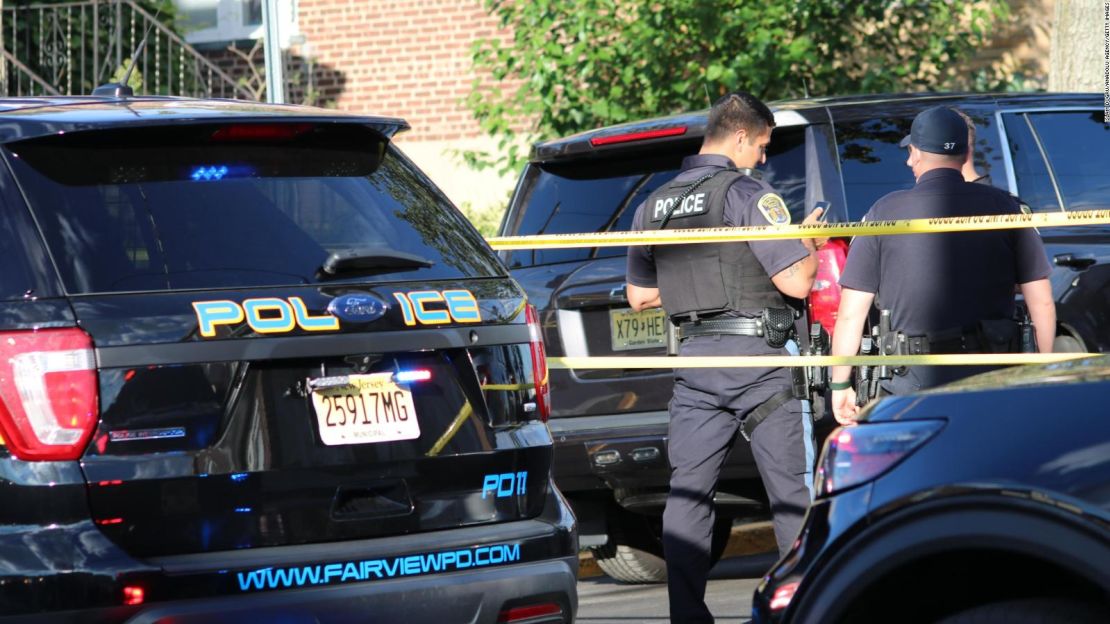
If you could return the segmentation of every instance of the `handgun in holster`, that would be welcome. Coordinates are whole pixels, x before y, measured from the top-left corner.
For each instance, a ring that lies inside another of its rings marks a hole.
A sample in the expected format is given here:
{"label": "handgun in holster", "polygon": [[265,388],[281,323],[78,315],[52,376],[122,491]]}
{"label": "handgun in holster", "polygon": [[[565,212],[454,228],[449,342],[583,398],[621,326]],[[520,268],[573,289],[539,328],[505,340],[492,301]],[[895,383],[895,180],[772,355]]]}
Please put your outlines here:
{"label": "handgun in holster", "polygon": [[[823,395],[827,388],[828,376],[828,368],[821,366],[807,366],[805,367],[795,367],[794,371],[800,371],[801,375],[795,374],[795,384],[794,393],[796,398],[804,398],[813,401],[815,396]],[[808,356],[821,356],[829,354],[830,342],[828,334],[819,321],[810,325],[808,346],[804,354]]]}
{"label": "handgun in holster", "polygon": [[1039,351],[1036,336],[1035,327],[1027,310],[1023,310],[1019,323],[1020,329],[1020,345],[1021,353],[1038,353]]}
{"label": "handgun in holster", "polygon": [[[863,338],[861,342],[861,355],[898,355],[907,353],[904,335],[891,329],[890,310],[881,310],[879,328],[872,328],[872,336]],[[856,395],[857,405],[862,406],[879,397],[882,381],[892,379],[894,374],[904,375],[906,371],[905,367],[893,367],[884,364],[876,366],[861,366],[857,372],[857,391]]]}

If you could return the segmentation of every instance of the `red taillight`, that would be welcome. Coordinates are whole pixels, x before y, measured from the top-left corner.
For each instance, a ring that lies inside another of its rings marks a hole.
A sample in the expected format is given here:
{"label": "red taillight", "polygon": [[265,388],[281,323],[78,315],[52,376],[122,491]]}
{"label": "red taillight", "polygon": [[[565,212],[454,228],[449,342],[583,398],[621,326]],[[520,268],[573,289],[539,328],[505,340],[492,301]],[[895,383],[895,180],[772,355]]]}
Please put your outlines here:
{"label": "red taillight", "polygon": [[123,589],[123,604],[131,606],[143,604],[145,597],[145,592],[143,588],[138,586],[125,586]]}
{"label": "red taillight", "polygon": [[562,615],[562,607],[556,603],[545,603],[541,604],[509,608],[499,612],[497,623],[525,622],[534,618]]}
{"label": "red taillight", "polygon": [[80,457],[98,420],[98,400],[97,377],[91,338],[82,330],[74,328],[0,332],[0,433],[14,456],[23,460],[72,460]]}
{"label": "red taillight", "polygon": [[278,124],[234,124],[221,127],[214,132],[211,137],[213,141],[269,141],[290,139],[306,132],[312,128],[312,124],[306,123],[282,123]]}
{"label": "red taillight", "polygon": [[550,412],[550,403],[548,375],[543,339],[537,311],[533,305],[529,304],[526,307],[526,320],[529,327],[530,337],[530,348],[532,357],[534,382],[536,386],[536,396],[537,410],[542,421],[547,422]]}
{"label": "red taillight", "polygon": [[800,582],[792,582],[781,586],[775,590],[769,606],[772,611],[779,611],[786,608],[792,599],[798,588]]}
{"label": "red taillight", "polygon": [[808,299],[810,316],[810,323],[819,321],[829,334],[831,340],[834,331],[840,299],[841,289],[839,285],[839,279],[846,260],[848,245],[843,239],[832,239],[821,249],[817,251],[818,267],[813,287]]}
{"label": "red taillight", "polygon": [[594,137],[590,139],[590,144],[595,147],[599,146],[674,136],[679,136],[685,134],[687,130],[686,126],[679,126],[674,127],[598,137]]}

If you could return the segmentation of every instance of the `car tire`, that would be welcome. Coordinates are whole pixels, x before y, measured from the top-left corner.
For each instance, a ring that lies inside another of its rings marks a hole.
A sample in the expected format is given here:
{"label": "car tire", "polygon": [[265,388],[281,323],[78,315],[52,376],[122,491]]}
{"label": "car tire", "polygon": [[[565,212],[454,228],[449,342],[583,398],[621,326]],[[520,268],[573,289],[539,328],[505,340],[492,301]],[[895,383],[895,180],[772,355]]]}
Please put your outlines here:
{"label": "car tire", "polygon": [[[618,515],[620,525],[611,527],[609,542],[603,546],[591,548],[592,553],[599,567],[607,576],[621,583],[636,584],[665,583],[667,576],[661,537],[662,527],[662,518],[624,512]],[[710,558],[710,568],[719,561],[727,545],[731,532],[732,518],[719,518],[714,524]]]}
{"label": "car tire", "polygon": [[1095,624],[1108,621],[1106,612],[1091,604],[1062,599],[1039,599],[1017,600],[992,603],[972,608],[958,613],[941,620],[938,624],[1051,624],[1065,622],[1072,624]]}
{"label": "car tire", "polygon": [[1064,334],[1055,337],[1053,345],[1053,353],[1082,353],[1087,351],[1082,342],[1078,339],[1070,335]]}

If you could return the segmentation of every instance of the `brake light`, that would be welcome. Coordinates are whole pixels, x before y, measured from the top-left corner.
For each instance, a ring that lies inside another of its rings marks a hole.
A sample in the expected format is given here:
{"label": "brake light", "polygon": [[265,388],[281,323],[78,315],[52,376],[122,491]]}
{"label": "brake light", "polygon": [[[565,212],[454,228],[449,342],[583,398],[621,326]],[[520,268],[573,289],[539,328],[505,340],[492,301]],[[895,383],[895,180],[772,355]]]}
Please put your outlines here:
{"label": "brake light", "polygon": [[125,586],[123,589],[123,604],[125,605],[134,606],[143,604],[145,597],[145,592],[143,588],[139,586]]}
{"label": "brake light", "polygon": [[808,299],[811,323],[819,321],[829,334],[831,340],[834,331],[840,299],[841,289],[839,285],[839,279],[846,261],[848,245],[844,239],[831,239],[823,248],[817,251],[818,267],[813,287]]}
{"label": "brake light", "polygon": [[590,139],[590,144],[595,147],[614,144],[674,136],[679,136],[685,134],[687,130],[686,126],[675,127],[651,130],[606,136],[594,137]]}
{"label": "brake light", "polygon": [[23,460],[74,460],[82,454],[95,427],[98,417],[98,400],[97,377],[91,338],[82,330],[74,328],[0,332],[0,433],[14,456]]}
{"label": "brake light", "polygon": [[789,604],[797,590],[799,586],[800,582],[795,581],[790,583],[785,584],[779,587],[775,590],[769,606],[772,611],[779,611],[786,608]]}
{"label": "brake light", "polygon": [[216,130],[211,137],[213,141],[269,141],[290,139],[305,133],[313,127],[311,123],[279,123],[277,124],[234,124],[223,126]]}
{"label": "brake light", "polygon": [[814,485],[817,497],[828,496],[876,479],[918,449],[944,427],[944,421],[934,420],[911,421],[865,424],[853,427],[834,430],[827,439],[819,461]]}
{"label": "brake light", "polygon": [[535,385],[537,409],[542,421],[547,422],[550,412],[550,403],[548,375],[544,345],[537,311],[533,305],[529,304],[526,307],[526,321],[529,327],[530,337],[530,346],[533,368],[533,376]]}

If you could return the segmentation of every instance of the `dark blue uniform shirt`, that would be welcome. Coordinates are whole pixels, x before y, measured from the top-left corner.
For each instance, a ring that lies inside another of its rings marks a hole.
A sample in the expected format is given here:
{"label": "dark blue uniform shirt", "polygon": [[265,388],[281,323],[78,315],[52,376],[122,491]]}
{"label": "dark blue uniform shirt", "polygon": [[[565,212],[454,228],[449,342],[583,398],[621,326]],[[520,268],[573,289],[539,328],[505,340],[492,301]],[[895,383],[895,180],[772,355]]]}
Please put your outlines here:
{"label": "dark blue uniform shirt", "polygon": [[[910,335],[954,328],[968,328],[980,320],[1013,318],[1015,285],[1046,278],[1051,270],[1041,239],[1034,229],[885,236],[860,236],[853,240],[839,284],[843,287],[876,294],[878,308],[891,310],[891,327]],[[864,218],[869,221],[1020,213],[1019,202],[1005,191],[990,186],[965,182],[960,171],[940,167],[923,173],[913,188],[891,193],[878,200]]]}
{"label": "dark blue uniform shirt", "polygon": [[[757,203],[764,195],[775,193],[774,188],[761,180],[746,176],[731,185],[727,195],[722,227],[768,225],[769,221],[757,207]],[[735,244],[748,244],[756,257],[769,276],[773,276],[808,256],[805,246],[798,240],[739,242]],[[629,247],[627,266],[627,282],[636,286],[657,288],[656,269],[650,246]],[[683,160],[681,172],[675,177],[676,181],[692,181],[719,168],[736,166],[727,156],[713,154],[688,156]],[[637,207],[632,224],[632,230],[644,230],[644,203]],[[757,314],[761,311],[742,311],[751,314]]]}

